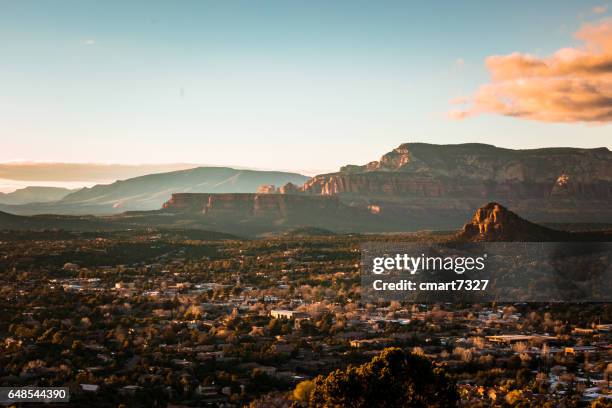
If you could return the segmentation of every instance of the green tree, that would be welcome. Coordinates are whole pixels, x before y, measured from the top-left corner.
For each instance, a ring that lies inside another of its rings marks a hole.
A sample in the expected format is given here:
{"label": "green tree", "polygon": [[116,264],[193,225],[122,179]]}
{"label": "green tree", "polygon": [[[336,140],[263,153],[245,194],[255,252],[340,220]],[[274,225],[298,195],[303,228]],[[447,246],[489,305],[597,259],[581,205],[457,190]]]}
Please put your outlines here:
{"label": "green tree", "polygon": [[380,355],[375,357],[368,363],[358,366],[350,366],[343,370],[337,370],[326,376],[320,376],[314,379],[314,387],[310,397],[309,406],[322,408],[339,407],[359,408],[364,407],[456,407],[459,399],[454,383],[450,380],[442,369],[433,365],[427,358],[408,353],[398,348],[387,348]]}

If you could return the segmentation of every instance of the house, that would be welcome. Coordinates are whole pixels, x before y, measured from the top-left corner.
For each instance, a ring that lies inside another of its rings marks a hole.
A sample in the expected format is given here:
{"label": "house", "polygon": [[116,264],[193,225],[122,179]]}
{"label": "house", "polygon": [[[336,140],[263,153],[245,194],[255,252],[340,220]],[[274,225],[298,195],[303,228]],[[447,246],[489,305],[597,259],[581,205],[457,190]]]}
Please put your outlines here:
{"label": "house", "polygon": [[278,319],[294,319],[299,318],[304,319],[309,317],[310,316],[306,313],[297,311],[280,309],[273,309],[270,313],[271,317]]}
{"label": "house", "polygon": [[217,388],[214,386],[205,386],[199,385],[196,390],[196,394],[207,397],[213,397],[218,396]]}
{"label": "house", "polygon": [[187,367],[191,366],[192,362],[184,359],[172,359],[171,361],[175,366],[182,367]]}
{"label": "house", "polygon": [[500,335],[486,336],[486,339],[491,342],[500,343],[507,343],[509,344],[518,342],[541,341],[539,342],[553,341],[557,339],[551,336],[537,335],[529,335],[517,334],[515,335]]}
{"label": "house", "polygon": [[136,392],[142,389],[142,387],[135,385],[127,385],[123,387],[119,391],[121,395],[135,396]]}
{"label": "house", "polygon": [[81,389],[86,392],[98,392],[99,388],[100,388],[99,385],[93,384],[80,384]]}
{"label": "house", "polygon": [[372,339],[354,340],[350,341],[350,346],[354,348],[361,348],[375,346],[384,346],[393,343],[393,339],[383,338],[374,338],[376,339]]}
{"label": "house", "polygon": [[253,375],[254,374],[259,373],[268,375],[269,376],[274,376],[278,368],[270,366],[265,366],[257,364],[252,370]]}
{"label": "house", "polygon": [[568,354],[574,354],[591,353],[597,351],[597,348],[592,346],[573,346],[571,347],[565,347],[565,353]]}
{"label": "house", "polygon": [[587,335],[592,334],[594,333],[594,329],[588,328],[581,328],[577,327],[572,330],[573,335],[574,334],[583,335]]}

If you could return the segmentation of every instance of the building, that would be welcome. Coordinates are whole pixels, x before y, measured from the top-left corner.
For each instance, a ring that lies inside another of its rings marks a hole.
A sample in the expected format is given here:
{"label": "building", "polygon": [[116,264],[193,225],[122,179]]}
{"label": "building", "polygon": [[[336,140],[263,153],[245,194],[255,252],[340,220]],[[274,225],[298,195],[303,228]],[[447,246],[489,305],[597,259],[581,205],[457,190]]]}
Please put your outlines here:
{"label": "building", "polygon": [[524,342],[535,341],[542,342],[553,341],[557,339],[551,336],[537,335],[529,335],[517,334],[515,335],[500,335],[486,336],[486,339],[491,342],[498,343],[507,343],[509,344],[519,342]]}
{"label": "building", "polygon": [[278,319],[296,319],[300,318],[301,319],[307,318],[310,316],[306,313],[297,311],[278,309],[273,309],[270,313],[271,317]]}

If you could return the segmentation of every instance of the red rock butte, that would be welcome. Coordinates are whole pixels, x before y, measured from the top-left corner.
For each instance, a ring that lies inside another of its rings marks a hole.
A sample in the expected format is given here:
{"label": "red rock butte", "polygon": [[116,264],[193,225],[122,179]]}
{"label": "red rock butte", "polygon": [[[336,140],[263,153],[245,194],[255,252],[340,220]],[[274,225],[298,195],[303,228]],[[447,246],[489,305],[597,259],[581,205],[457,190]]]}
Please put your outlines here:
{"label": "red rock butte", "polygon": [[563,239],[566,233],[547,228],[528,221],[520,217],[516,214],[497,203],[492,202],[476,210],[475,214],[471,221],[464,226],[458,235],[462,240],[473,241],[554,241],[559,239]]}

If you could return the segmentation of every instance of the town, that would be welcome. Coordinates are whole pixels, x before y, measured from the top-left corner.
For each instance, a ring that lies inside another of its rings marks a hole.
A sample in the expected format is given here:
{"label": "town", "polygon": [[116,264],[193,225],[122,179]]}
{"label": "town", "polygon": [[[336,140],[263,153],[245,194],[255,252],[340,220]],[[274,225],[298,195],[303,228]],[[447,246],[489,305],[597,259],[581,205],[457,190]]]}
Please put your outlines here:
{"label": "town", "polygon": [[70,386],[71,402],[61,406],[81,406],[94,398],[100,406],[283,406],[304,403],[294,390],[301,383],[351,364],[363,364],[386,348],[395,346],[427,358],[445,369],[456,384],[463,406],[608,406],[612,398],[612,309],[609,304],[526,303],[504,304],[476,304],[362,303],[360,296],[360,246],[363,241],[424,240],[443,239],[426,233],[383,235],[286,234],[251,240],[209,237],[205,231],[150,230],[88,233],[53,231],[0,233],[0,296],[0,385],[5,386]]}

